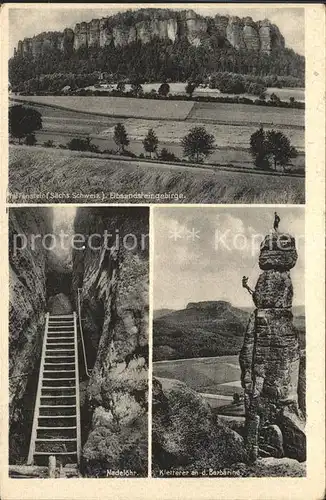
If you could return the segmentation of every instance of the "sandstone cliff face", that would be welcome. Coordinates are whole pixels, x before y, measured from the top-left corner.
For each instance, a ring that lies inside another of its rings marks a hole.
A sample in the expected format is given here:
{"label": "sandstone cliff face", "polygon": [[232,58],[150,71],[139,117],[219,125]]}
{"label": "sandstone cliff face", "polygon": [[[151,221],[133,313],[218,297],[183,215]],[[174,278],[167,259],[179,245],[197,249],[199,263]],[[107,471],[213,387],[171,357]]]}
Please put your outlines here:
{"label": "sandstone cliff face", "polygon": [[243,37],[243,29],[241,21],[239,17],[235,16],[231,17],[228,23],[226,30],[226,35],[227,39],[231,45],[232,46],[237,49],[244,49],[245,45]]}
{"label": "sandstone cliff face", "polygon": [[112,42],[116,46],[123,46],[139,40],[144,44],[149,43],[155,37],[173,42],[181,38],[187,39],[190,44],[196,47],[209,38],[211,31],[216,33],[219,38],[236,49],[244,49],[269,53],[274,49],[284,47],[284,39],[278,28],[267,20],[255,22],[249,17],[242,19],[236,16],[229,17],[216,15],[214,19],[205,18],[197,14],[192,10],[186,10],[178,12],[157,9],[147,15],[144,8],[139,14],[134,24],[124,23],[122,18],[113,17],[98,19],[94,19],[88,23],[84,22],[78,23],[73,30],[67,29],[62,33],[44,33],[18,42],[17,55],[25,56],[30,55],[36,58],[50,48],[57,48],[62,51],[70,51],[85,47],[95,48],[109,46]]}
{"label": "sandstone cliff face", "polygon": [[259,265],[263,272],[259,277],[252,297],[257,308],[250,316],[240,356],[241,380],[245,393],[247,444],[248,453],[254,461],[258,455],[258,448],[262,447],[275,458],[286,456],[301,461],[305,461],[305,450],[304,415],[300,409],[304,406],[303,386],[304,366],[300,366],[300,354],[297,330],[293,326],[292,304],[293,292],[289,270],[295,266],[297,258],[294,238],[287,234],[275,232],[266,236],[261,245]]}
{"label": "sandstone cliff face", "polygon": [[111,209],[104,213],[103,208],[79,208],[75,220],[75,231],[84,235],[101,234],[106,229],[114,234],[107,248],[99,241],[95,244],[100,248],[92,250],[86,245],[86,250],[75,250],[73,258],[73,288],[76,296],[77,288],[81,288],[81,310],[88,362],[93,368],[87,391],[86,405],[89,410],[90,428],[83,450],[83,456],[85,473],[94,475],[94,470],[105,475],[107,468],[129,468],[137,475],[147,475],[147,414],[148,312],[148,249],[136,248],[128,251],[122,244],[118,250],[115,245],[116,229],[122,238],[129,233],[135,234],[140,245],[141,234],[147,235],[148,229],[148,210],[142,208],[130,210],[125,208]]}
{"label": "sandstone cliff face", "polygon": [[[38,368],[44,330],[46,306],[46,286],[47,252],[42,245],[39,238],[32,249],[31,244],[32,235],[44,235],[51,231],[51,209],[23,208],[16,208],[9,211],[9,312],[9,423],[11,434],[11,452],[14,452],[15,440],[27,440],[28,436],[22,436],[22,430],[26,419],[31,419],[33,415],[33,408],[28,409],[23,402],[28,384],[32,381],[34,371]],[[23,235],[20,243],[26,243],[26,248],[15,252],[13,244],[15,235]]]}

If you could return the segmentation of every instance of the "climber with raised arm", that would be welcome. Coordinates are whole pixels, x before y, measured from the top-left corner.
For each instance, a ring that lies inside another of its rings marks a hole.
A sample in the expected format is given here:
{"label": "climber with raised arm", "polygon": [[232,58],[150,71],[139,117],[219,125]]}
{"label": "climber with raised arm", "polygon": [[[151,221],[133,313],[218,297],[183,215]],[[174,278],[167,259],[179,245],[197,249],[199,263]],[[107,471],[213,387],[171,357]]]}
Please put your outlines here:
{"label": "climber with raised arm", "polygon": [[249,277],[243,276],[242,279],[242,287],[248,290],[248,291],[251,295],[253,294],[253,290],[249,287],[248,282]]}

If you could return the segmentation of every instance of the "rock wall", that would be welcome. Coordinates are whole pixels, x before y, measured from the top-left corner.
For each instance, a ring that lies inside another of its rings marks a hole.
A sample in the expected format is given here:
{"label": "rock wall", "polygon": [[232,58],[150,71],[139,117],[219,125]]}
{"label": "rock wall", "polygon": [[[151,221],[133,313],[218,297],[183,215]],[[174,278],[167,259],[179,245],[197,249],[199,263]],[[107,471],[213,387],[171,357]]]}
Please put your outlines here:
{"label": "rock wall", "polygon": [[304,407],[304,381],[304,366],[300,367],[300,351],[297,331],[293,325],[292,303],[293,293],[290,271],[296,264],[297,256],[294,238],[287,234],[275,232],[266,236],[261,245],[259,260],[259,265],[263,272],[259,277],[252,296],[257,309],[251,314],[240,355],[241,380],[245,393],[247,445],[248,453],[252,460],[256,460],[261,449],[265,453],[278,458],[285,456],[302,461],[306,459],[306,448],[304,426],[304,416],[300,408]]}
{"label": "rock wall", "polygon": [[[21,435],[25,420],[33,417],[33,400],[29,409],[26,406],[24,400],[26,396],[28,383],[34,385],[33,376],[39,362],[45,323],[46,297],[47,250],[42,246],[40,239],[36,239],[33,247],[31,247],[32,235],[45,235],[51,231],[52,221],[51,209],[45,208],[41,209],[29,207],[9,209],[9,350],[9,423],[11,435],[11,455],[15,461],[15,440],[28,440],[28,436]],[[26,248],[15,251],[14,244],[14,238],[18,235],[23,235],[18,243],[21,247],[23,243]]]}
{"label": "rock wall", "polygon": [[[83,450],[83,466],[85,475],[105,475],[107,469],[131,469],[135,475],[147,475],[147,425],[148,345],[148,247],[141,244],[141,240],[148,243],[148,208],[112,208],[108,209],[87,207],[78,209],[75,221],[75,232],[88,236],[86,248],[73,251],[73,288],[75,297],[79,287],[81,291],[81,311],[88,363],[92,370],[87,390],[85,403],[90,424]],[[137,246],[132,250],[134,237],[129,236],[129,243],[123,244],[122,239],[131,232],[137,239]],[[99,235],[103,235],[106,229],[112,234],[105,243]],[[93,249],[89,248],[91,234],[98,234],[92,241]],[[116,244],[117,230],[119,234],[119,249]]]}
{"label": "rock wall", "polygon": [[31,55],[36,58],[50,48],[56,48],[60,50],[69,52],[85,47],[95,48],[109,46],[112,42],[116,46],[123,46],[139,40],[144,44],[149,43],[155,37],[173,42],[182,38],[186,38],[190,44],[197,47],[213,32],[226,43],[237,49],[244,49],[269,53],[274,49],[284,47],[284,39],[277,27],[266,20],[254,22],[250,16],[242,19],[236,16],[229,17],[216,15],[214,19],[201,17],[192,10],[184,10],[179,12],[161,9],[143,9],[136,12],[135,22],[131,24],[123,14],[76,24],[75,29],[65,29],[63,33],[56,32],[50,33],[44,33],[18,42],[16,54],[23,56]]}

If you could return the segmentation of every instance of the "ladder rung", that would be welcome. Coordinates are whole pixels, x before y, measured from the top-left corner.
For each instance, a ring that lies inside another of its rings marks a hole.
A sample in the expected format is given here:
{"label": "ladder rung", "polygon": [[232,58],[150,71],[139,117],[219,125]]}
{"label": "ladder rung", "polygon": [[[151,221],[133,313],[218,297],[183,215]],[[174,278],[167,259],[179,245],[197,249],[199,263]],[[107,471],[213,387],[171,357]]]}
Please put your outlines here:
{"label": "ladder rung", "polygon": [[73,318],[74,316],[73,314],[70,314],[66,315],[51,315],[49,316],[49,320],[50,320],[54,318],[64,318],[62,317],[69,318]]}
{"label": "ladder rung", "polygon": [[[56,352],[54,353],[63,352],[75,352],[74,349],[60,349],[52,350],[48,350],[48,349],[47,347],[47,352],[52,352],[50,353]],[[65,356],[57,356],[60,357],[68,357],[64,355]],[[47,353],[46,355],[46,359],[48,357]],[[73,357],[73,355],[70,356]]]}
{"label": "ladder rung", "polygon": [[75,451],[71,452],[34,452],[34,456],[37,455],[69,455],[76,455],[77,452]]}
{"label": "ladder rung", "polygon": [[54,365],[65,365],[63,366],[69,365],[73,365],[74,367],[75,363],[73,362],[63,362],[59,363],[61,362],[53,363],[46,363],[45,361],[45,365],[51,366]]}
{"label": "ladder rung", "polygon": [[[49,335],[64,334],[62,333],[66,334],[68,333],[73,335],[74,334],[74,330],[70,331],[58,331],[48,332],[48,336]],[[64,337],[59,337],[62,338],[66,338]],[[68,337],[68,338],[72,338],[70,337],[72,336]],[[52,336],[51,338],[53,338]]]}
{"label": "ladder rung", "polygon": [[[56,390],[61,389],[59,390],[66,389],[74,389],[77,387],[75,386],[46,386],[42,386],[42,390]],[[44,397],[46,397],[45,395]]]}
{"label": "ladder rung", "polygon": [[54,359],[63,358],[61,357],[66,358],[73,358],[76,356],[72,355],[62,355],[56,356],[46,355],[45,359]]}
{"label": "ladder rung", "polygon": [[55,324],[62,324],[72,322],[74,321],[72,317],[72,319],[67,318],[65,321],[58,321],[54,319],[51,319],[50,317],[49,321],[49,325],[50,323]]}
{"label": "ladder rung", "polygon": [[51,372],[56,373],[61,373],[72,372],[76,370],[70,369],[64,370],[48,369],[46,370],[45,370],[48,375],[49,371],[51,374]]}
{"label": "ladder rung", "polygon": [[51,419],[56,418],[63,419],[72,418],[76,418],[76,414],[72,415],[52,415],[44,416],[39,415],[38,418],[45,419]]}
{"label": "ladder rung", "polygon": [[40,405],[40,409],[47,408],[74,408],[77,406],[75,405]]}
{"label": "ladder rung", "polygon": [[77,428],[76,426],[64,427],[65,426],[45,427],[41,427],[39,426],[38,425],[37,430],[55,430],[59,429],[64,430],[73,430]]}
{"label": "ladder rung", "polygon": [[63,399],[68,398],[76,398],[76,395],[62,395],[60,396],[56,395],[52,396],[48,395],[47,396],[41,395],[41,398],[51,399],[55,398],[59,398]]}
{"label": "ladder rung", "polygon": [[[48,334],[63,333],[73,333],[74,331],[74,327],[68,326],[64,326],[66,327],[61,327],[59,328],[64,328],[63,330],[59,330],[54,328],[54,327],[48,329]],[[52,330],[54,331],[51,331]]]}
{"label": "ladder rung", "polygon": [[65,345],[74,345],[74,343],[73,342],[69,343],[62,343],[58,342],[60,343],[47,343],[47,349],[50,346]]}
{"label": "ladder rung", "polygon": [[48,381],[63,380],[75,380],[75,378],[68,378],[62,377],[64,378],[43,378],[44,381]]}
{"label": "ladder rung", "polygon": [[78,439],[76,438],[55,438],[51,439],[45,438],[36,438],[35,441],[40,442],[54,442],[71,441],[75,441]]}
{"label": "ladder rung", "polygon": [[49,326],[55,326],[60,325],[58,326],[64,325],[62,326],[68,325],[72,325],[74,324],[74,320],[72,319],[67,319],[63,321],[59,321],[51,320],[49,322]]}

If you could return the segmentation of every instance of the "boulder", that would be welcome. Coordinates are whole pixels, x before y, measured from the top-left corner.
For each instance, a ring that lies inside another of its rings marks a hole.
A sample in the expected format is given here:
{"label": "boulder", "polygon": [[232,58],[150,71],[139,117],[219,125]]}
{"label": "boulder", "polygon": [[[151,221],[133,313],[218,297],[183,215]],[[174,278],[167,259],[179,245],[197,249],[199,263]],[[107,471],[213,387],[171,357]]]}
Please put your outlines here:
{"label": "boulder", "polygon": [[287,234],[274,232],[266,236],[261,245],[259,259],[259,267],[264,270],[272,269],[280,271],[288,271],[295,266],[297,259],[297,253],[295,245],[295,241],[293,237]]}
{"label": "boulder", "polygon": [[246,464],[237,464],[233,469],[239,471],[241,476],[248,477],[306,477],[306,463],[301,463],[294,459],[284,457],[280,458],[269,457],[267,458],[261,458],[249,466]]}
{"label": "boulder", "polygon": [[304,417],[298,411],[296,406],[286,406],[280,414],[278,418],[278,424],[281,430],[283,437],[284,454],[288,457],[293,458],[303,463],[306,459],[306,447],[305,424]]}
{"label": "boulder", "polygon": [[61,315],[72,314],[73,311],[72,306],[70,300],[65,294],[61,293],[58,294],[49,298],[48,304],[48,308],[51,315]]}
{"label": "boulder", "polygon": [[153,378],[152,444],[153,450],[153,469],[157,475],[161,469],[175,469],[180,467],[184,470],[201,467],[208,467],[217,468],[245,459],[243,439],[238,433],[217,422],[213,415],[210,407],[201,396],[182,382],[173,379]]}

